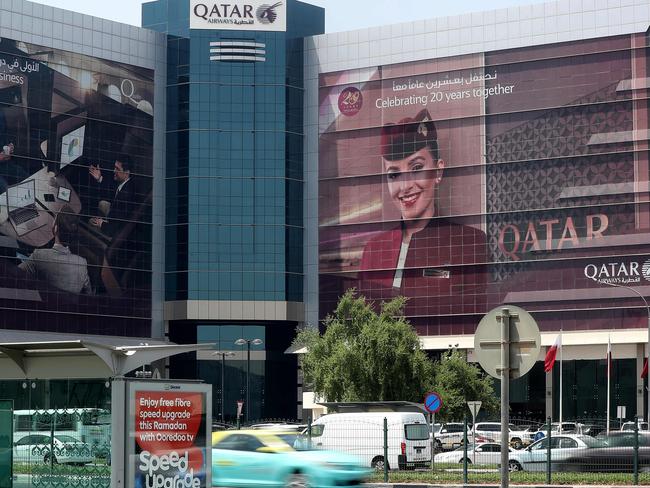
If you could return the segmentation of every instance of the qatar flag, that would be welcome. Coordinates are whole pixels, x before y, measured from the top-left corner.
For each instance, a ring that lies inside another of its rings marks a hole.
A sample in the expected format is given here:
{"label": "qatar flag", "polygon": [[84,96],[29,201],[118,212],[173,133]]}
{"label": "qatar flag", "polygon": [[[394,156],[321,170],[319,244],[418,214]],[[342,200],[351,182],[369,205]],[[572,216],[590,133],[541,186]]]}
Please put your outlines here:
{"label": "qatar flag", "polygon": [[641,378],[646,378],[648,375],[648,358],[646,357],[644,361],[643,369],[642,370],[641,374]]}
{"label": "qatar flag", "polygon": [[544,371],[548,373],[552,370],[556,360],[557,353],[561,349],[562,345],[561,338],[561,334],[559,334],[556,339],[553,345],[549,349],[546,354],[544,362]]}

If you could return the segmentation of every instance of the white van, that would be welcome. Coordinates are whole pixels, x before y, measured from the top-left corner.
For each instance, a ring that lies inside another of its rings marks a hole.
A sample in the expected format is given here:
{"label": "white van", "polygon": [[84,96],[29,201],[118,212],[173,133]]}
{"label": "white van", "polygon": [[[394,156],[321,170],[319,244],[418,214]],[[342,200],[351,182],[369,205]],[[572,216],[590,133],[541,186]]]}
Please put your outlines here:
{"label": "white van", "polygon": [[429,426],[423,413],[405,412],[361,412],[359,413],[336,413],[323,416],[314,421],[312,425],[312,446],[322,449],[335,450],[348,453],[358,458],[362,465],[371,467],[377,470],[384,470],[384,419],[387,418],[388,430],[388,469],[412,469],[416,467],[430,467],[431,451]]}

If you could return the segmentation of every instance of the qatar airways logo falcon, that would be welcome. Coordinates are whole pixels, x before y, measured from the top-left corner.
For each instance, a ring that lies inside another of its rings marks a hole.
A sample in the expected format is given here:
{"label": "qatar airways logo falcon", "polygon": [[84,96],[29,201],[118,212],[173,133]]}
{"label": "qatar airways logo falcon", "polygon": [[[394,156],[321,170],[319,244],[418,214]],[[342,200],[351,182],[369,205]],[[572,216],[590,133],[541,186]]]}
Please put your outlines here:
{"label": "qatar airways logo falcon", "polygon": [[275,22],[278,16],[277,10],[276,9],[282,5],[282,2],[278,2],[272,5],[262,4],[256,11],[256,16],[259,21],[263,24],[271,24]]}

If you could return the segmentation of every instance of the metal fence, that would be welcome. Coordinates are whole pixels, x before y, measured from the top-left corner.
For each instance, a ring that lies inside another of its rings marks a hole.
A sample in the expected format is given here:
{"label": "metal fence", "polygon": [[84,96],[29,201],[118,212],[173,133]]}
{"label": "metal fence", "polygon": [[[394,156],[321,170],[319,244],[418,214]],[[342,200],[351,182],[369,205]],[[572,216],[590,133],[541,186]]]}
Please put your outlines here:
{"label": "metal fence", "polygon": [[110,414],[107,410],[92,408],[79,409],[17,410],[13,411],[13,447],[12,451],[14,488],[33,487],[44,487],[61,488],[85,486],[95,488],[110,488],[111,433]]}
{"label": "metal fence", "polygon": [[[356,458],[360,464],[374,469],[372,481],[482,484],[499,482],[501,457],[500,430],[499,422],[481,422],[474,426],[463,423],[458,447],[442,448],[451,444],[439,442],[428,424],[414,425],[393,420],[390,413],[380,417],[375,413],[352,420],[329,423],[320,421],[310,422],[294,444],[297,449],[305,448],[334,450],[344,452]],[[509,441],[509,474],[511,483],[534,484],[650,484],[650,432],[643,422],[609,422],[609,433],[606,421],[590,420],[563,422],[561,426],[548,420],[545,424],[517,419],[517,424],[511,425]],[[490,436],[490,427],[496,436]]]}

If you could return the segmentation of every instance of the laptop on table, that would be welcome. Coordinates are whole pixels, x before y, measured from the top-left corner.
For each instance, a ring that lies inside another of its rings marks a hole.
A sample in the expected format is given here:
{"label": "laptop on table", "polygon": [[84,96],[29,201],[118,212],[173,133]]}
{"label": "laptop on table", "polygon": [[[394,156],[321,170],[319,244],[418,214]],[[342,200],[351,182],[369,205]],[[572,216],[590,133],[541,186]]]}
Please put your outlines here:
{"label": "laptop on table", "polygon": [[35,180],[31,179],[9,187],[6,192],[8,213],[9,219],[13,225],[18,236],[24,235],[47,224],[48,220],[45,215],[41,217],[36,206],[35,187]]}

